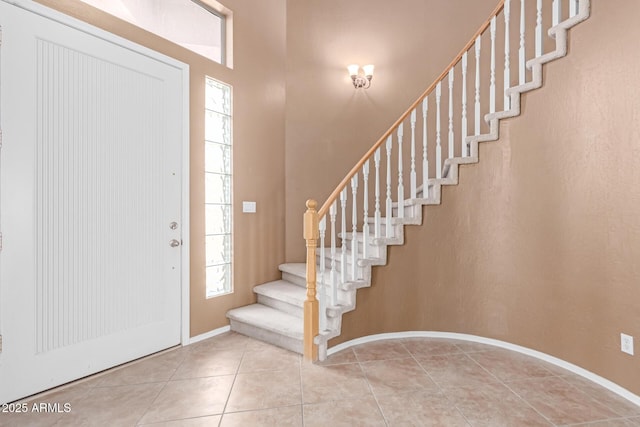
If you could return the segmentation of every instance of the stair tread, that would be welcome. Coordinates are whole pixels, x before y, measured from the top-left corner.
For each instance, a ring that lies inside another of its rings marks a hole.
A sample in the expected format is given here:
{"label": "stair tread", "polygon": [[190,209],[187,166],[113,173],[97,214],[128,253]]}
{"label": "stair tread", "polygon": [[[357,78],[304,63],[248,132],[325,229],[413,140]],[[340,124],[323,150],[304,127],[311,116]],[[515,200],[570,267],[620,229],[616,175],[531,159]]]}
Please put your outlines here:
{"label": "stair tread", "polygon": [[[325,248],[325,257],[327,270],[330,272],[330,261],[334,260],[341,263],[342,257],[342,250],[336,249],[335,257],[331,255],[330,248]],[[381,257],[376,257],[369,255],[365,258],[363,258],[363,252],[359,247],[357,254],[357,261],[378,261],[382,259]],[[353,261],[352,252],[351,250],[346,250],[345,255],[347,264],[352,264]],[[320,249],[317,253],[317,258],[321,258]]]}
{"label": "stair tread", "polygon": [[[306,279],[306,263],[286,263],[280,265],[279,268],[281,272],[288,273],[301,278]],[[325,269],[325,278],[330,274],[330,269]],[[316,272],[317,280],[320,276],[319,267]]]}
{"label": "stair tread", "polygon": [[248,324],[258,328],[264,329],[284,335],[293,338],[303,340],[303,319],[261,304],[253,304],[233,309],[227,312],[227,317],[234,320]]}
{"label": "stair tread", "polygon": [[279,280],[270,282],[253,287],[254,292],[280,301],[283,301],[296,306],[303,307],[306,296],[306,289],[288,281],[284,280]]}

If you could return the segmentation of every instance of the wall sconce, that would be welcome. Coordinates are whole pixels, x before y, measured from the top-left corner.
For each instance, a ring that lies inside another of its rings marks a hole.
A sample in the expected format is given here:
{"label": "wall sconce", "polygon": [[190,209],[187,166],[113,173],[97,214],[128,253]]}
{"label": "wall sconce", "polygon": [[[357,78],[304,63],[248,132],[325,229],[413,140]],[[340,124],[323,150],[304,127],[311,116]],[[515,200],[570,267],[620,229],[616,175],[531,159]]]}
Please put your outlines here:
{"label": "wall sconce", "polygon": [[356,64],[348,65],[349,74],[353,82],[354,88],[362,88],[369,89],[373,75],[374,65],[369,64],[362,67],[363,74],[359,74],[360,67]]}

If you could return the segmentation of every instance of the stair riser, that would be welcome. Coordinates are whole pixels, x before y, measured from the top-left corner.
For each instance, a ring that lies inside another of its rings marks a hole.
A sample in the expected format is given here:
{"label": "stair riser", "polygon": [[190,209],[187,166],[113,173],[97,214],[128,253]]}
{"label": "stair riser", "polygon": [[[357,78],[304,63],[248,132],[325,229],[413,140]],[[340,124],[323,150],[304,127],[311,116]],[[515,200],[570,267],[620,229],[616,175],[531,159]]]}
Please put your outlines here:
{"label": "stair riser", "polygon": [[[282,276],[283,280],[286,280],[296,284],[297,285],[306,288],[306,283],[305,279],[299,277],[286,272],[282,272]],[[353,303],[352,298],[353,291],[345,291],[341,289],[338,289],[338,295],[337,293],[338,300],[340,304],[349,304]],[[329,303],[329,295],[327,295],[327,303]]]}
{"label": "stair riser", "polygon": [[[405,206],[404,209],[404,216],[405,218],[416,217],[416,208],[420,207],[421,209],[421,206]],[[399,210],[398,207],[394,207],[393,209],[392,207],[392,214],[394,218],[397,218],[399,214]]]}
{"label": "stair riser", "polygon": [[[348,256],[346,265],[347,281],[351,280],[352,266],[352,260],[350,256]],[[358,266],[356,269],[357,277],[364,278],[362,279],[367,280],[366,276],[368,268]],[[335,261],[335,266],[336,272],[339,278],[342,270],[342,262],[339,256]],[[325,268],[331,269],[331,257],[325,257]],[[319,267],[320,259],[321,257],[317,256],[317,264]]]}
{"label": "stair riser", "polygon": [[304,288],[306,288],[306,279],[288,272],[283,271],[282,274],[282,279],[288,281]]}
{"label": "stair riser", "polygon": [[[372,243],[370,240],[367,245],[368,249],[367,257],[376,258],[380,257],[382,252],[386,251],[386,246]],[[364,245],[361,239],[357,239],[357,250],[360,257],[362,256],[363,250]],[[346,249],[351,253],[353,245],[351,240],[346,242]]]}
{"label": "stair riser", "polygon": [[303,344],[302,340],[299,340],[267,330],[253,326],[249,324],[232,319],[230,319],[230,326],[231,330],[251,337],[270,344],[301,354],[303,353]]}
{"label": "stair riser", "polygon": [[290,314],[303,319],[304,313],[303,307],[291,304],[291,303],[273,298],[269,296],[258,294],[257,301],[259,303]]}
{"label": "stair riser", "polygon": [[[355,296],[355,291],[345,292],[347,291],[338,291],[337,299],[338,305],[344,305],[349,306],[353,304]],[[328,288],[326,291],[326,302],[327,306],[331,305],[331,294]]]}

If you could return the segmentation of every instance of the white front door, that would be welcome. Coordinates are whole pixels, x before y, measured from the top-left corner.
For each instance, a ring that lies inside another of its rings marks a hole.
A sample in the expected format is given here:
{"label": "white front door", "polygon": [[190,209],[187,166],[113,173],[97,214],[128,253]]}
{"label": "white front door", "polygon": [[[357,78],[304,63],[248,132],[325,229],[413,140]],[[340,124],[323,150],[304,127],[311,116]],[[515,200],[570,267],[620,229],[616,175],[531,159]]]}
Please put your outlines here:
{"label": "white front door", "polygon": [[0,332],[3,341],[0,356],[0,403],[12,401],[180,343],[181,337],[181,245],[181,171],[184,116],[183,69],[96,35],[86,25],[80,30],[0,0],[0,126],[3,132],[0,153],[0,230],[3,236],[0,257]]}

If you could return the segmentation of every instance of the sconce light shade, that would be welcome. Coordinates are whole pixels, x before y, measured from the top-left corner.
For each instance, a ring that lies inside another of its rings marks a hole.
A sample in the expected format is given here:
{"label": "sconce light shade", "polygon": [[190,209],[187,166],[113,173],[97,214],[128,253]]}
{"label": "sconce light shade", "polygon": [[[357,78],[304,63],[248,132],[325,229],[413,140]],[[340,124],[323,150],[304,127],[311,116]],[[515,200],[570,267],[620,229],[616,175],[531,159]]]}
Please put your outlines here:
{"label": "sconce light shade", "polygon": [[375,65],[370,64],[368,65],[363,66],[363,69],[365,77],[369,78],[373,76],[374,66]]}
{"label": "sconce light shade", "polygon": [[355,64],[350,64],[352,65],[348,65],[347,69],[348,67],[349,74],[352,78],[357,76],[358,74],[359,69],[359,65]]}
{"label": "sconce light shade", "polygon": [[363,71],[363,75],[359,73],[360,69],[360,66],[356,64],[352,64],[347,67],[355,88],[362,88],[369,89],[373,75],[374,65],[369,64],[362,67]]}

